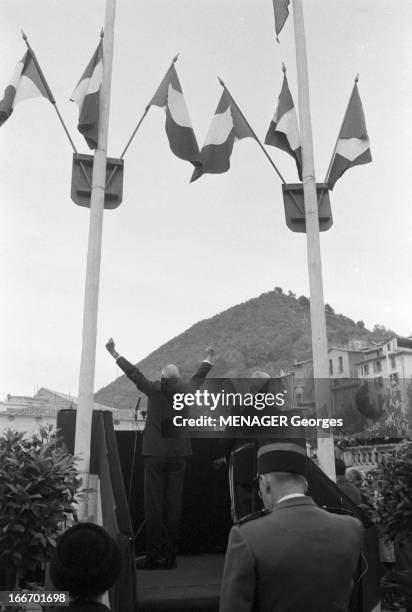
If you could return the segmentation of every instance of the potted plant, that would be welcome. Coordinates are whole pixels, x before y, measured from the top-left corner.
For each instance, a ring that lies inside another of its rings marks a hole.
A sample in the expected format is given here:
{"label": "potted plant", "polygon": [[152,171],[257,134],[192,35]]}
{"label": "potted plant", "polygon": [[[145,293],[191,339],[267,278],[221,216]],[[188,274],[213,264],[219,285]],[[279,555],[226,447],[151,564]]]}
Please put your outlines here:
{"label": "potted plant", "polygon": [[40,429],[39,434],[27,438],[24,433],[7,429],[0,437],[0,582],[0,589],[8,590],[22,588],[25,576],[42,569],[53,553],[58,535],[64,527],[68,518],[75,516],[76,493],[81,482],[75,464],[75,458],[63,448],[56,446],[59,441],[51,425]]}
{"label": "potted plant", "polygon": [[412,611],[412,442],[405,442],[395,452],[389,453],[385,456],[375,472],[375,482],[378,492],[376,511],[383,533],[394,542],[395,548],[396,572],[397,578],[405,598],[406,607],[408,612]]}

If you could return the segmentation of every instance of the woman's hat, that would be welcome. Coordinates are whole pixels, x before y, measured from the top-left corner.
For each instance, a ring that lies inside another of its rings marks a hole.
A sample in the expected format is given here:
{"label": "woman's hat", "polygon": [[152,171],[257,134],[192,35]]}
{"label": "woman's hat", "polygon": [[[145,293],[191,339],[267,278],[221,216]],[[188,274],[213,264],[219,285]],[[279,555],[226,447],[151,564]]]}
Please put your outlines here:
{"label": "woman's hat", "polygon": [[54,557],[51,563],[50,570],[51,579],[55,587],[69,591],[71,595],[92,597],[107,591],[115,582],[120,572],[121,566],[121,557],[119,547],[111,536],[101,527],[92,523],[82,522],[75,525],[62,534],[58,541]]}

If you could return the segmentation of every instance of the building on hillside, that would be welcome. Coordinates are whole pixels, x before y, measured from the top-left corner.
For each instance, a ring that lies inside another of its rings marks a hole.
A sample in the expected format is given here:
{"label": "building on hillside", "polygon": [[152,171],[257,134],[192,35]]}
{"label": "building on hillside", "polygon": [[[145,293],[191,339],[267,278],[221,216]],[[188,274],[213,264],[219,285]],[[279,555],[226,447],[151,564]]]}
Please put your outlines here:
{"label": "building on hillside", "polygon": [[[355,398],[361,384],[368,384],[371,405],[376,404],[376,415],[384,405],[389,413],[388,422],[392,419],[394,427],[401,433],[412,431],[412,339],[394,336],[384,342],[366,347],[332,347],[328,349],[329,363],[329,376],[331,383],[332,406],[335,415],[350,414],[351,422],[347,424],[356,430],[358,413],[355,407]],[[314,407],[313,370],[312,359],[295,363],[293,367],[295,398],[298,407]]]}
{"label": "building on hillside", "polygon": [[[356,377],[356,367],[364,350],[365,349],[359,349],[340,347],[330,347],[328,350],[329,364],[329,377],[333,379],[344,378]],[[294,363],[293,366],[293,371],[296,379],[308,378],[313,375],[312,359]]]}
{"label": "building on hillside", "polygon": [[361,357],[356,364],[357,371],[356,374],[359,378],[372,378],[381,377],[384,379],[395,380],[399,379],[408,380],[412,375],[412,338],[403,338],[395,336],[385,342],[368,348],[361,352]]}
{"label": "building on hillside", "polygon": [[[358,467],[364,471],[375,468],[385,454],[397,448],[401,440],[412,435],[412,337],[405,338],[394,336],[383,342],[371,346],[352,345],[348,348],[334,347],[329,348],[329,377],[331,381],[331,397],[333,413],[337,416],[343,416],[346,429],[342,438],[357,440],[358,436],[371,440],[371,444],[356,442],[344,447],[346,458],[351,457],[348,464]],[[313,411],[315,407],[314,400],[313,369],[312,360],[304,360],[293,365],[295,398],[297,407],[308,408]],[[366,405],[369,411],[363,410],[359,403],[359,398],[366,390]],[[384,443],[383,438],[389,440]]]}
{"label": "building on hillside", "polygon": [[370,387],[375,389],[377,397],[385,397],[389,400],[391,412],[399,417],[401,429],[412,431],[412,338],[394,336],[385,342],[362,351],[361,359],[356,364],[358,378],[362,381],[367,381]]}
{"label": "building on hillside", "polygon": [[[357,371],[356,366],[364,349],[360,348],[331,347],[328,349],[329,367],[329,377],[332,381],[332,389],[343,388],[352,388]],[[313,404],[313,366],[312,359],[294,363],[292,370],[295,380],[294,385],[296,402],[302,406]]]}
{"label": "building on hillside", "polygon": [[[34,396],[24,396],[8,395],[4,401],[0,403],[0,433],[9,428],[18,431],[23,431],[30,435],[38,432],[40,426],[51,425],[55,428],[58,411],[62,409],[76,409],[78,400],[76,397],[41,387]],[[144,429],[144,421],[139,413],[135,414],[134,410],[115,409],[95,402],[95,410],[108,410],[113,413],[114,429],[126,430]]]}

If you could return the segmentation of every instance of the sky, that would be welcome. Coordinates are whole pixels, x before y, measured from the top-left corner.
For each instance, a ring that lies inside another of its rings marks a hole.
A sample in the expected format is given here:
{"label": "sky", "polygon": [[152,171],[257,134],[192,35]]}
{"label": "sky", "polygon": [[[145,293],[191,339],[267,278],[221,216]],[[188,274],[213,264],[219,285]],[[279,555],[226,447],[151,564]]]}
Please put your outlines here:
{"label": "sky", "polygon": [[[135,363],[198,321],[278,287],[309,296],[305,235],[293,233],[286,227],[280,181],[252,138],[235,144],[229,173],[204,176],[190,185],[191,165],[171,154],[164,128],[164,111],[151,108],[125,158],[124,192],[121,207],[104,213],[95,386],[96,391],[121,373],[103,345],[113,335],[119,351]],[[348,170],[331,195],[334,226],[321,235],[324,299],[337,311],[372,328],[377,322],[403,335],[411,334],[412,179],[410,146],[412,131],[412,2],[405,0],[304,0],[316,177],[323,181],[356,74],[370,138],[373,163]],[[75,205],[70,199],[71,149],[50,102],[40,98],[22,102],[0,130],[0,269],[2,358],[0,364],[0,400],[8,394],[31,395],[41,386],[77,396],[80,358],[89,210]],[[263,141],[282,85],[282,61],[286,63],[289,85],[297,107],[298,100],[293,24],[290,17],[276,44],[272,0],[117,0],[108,155],[118,156],[177,51],[180,55],[176,66],[199,144],[203,142],[222,90],[216,75],[221,76],[257,134]],[[90,152],[76,128],[78,110],[69,99],[96,46],[104,19],[104,0],[0,0],[0,90],[8,85],[16,63],[26,51],[19,29],[25,30],[80,153]],[[295,163],[284,152],[270,147],[269,152],[288,182],[297,182]]]}

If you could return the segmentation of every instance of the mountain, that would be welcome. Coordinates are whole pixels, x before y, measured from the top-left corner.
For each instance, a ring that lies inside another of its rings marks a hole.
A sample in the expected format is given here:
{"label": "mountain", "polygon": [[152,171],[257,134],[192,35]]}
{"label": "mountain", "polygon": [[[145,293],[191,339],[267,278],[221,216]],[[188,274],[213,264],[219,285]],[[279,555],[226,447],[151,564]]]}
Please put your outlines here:
{"label": "mountain", "polygon": [[[137,365],[149,379],[158,379],[163,366],[169,363],[177,363],[184,378],[190,377],[201,360],[205,346],[211,345],[216,349],[218,356],[212,376],[247,376],[255,369],[263,369],[275,377],[282,370],[287,370],[297,361],[311,358],[311,340],[309,299],[303,295],[298,298],[290,291],[286,294],[277,286],[274,290],[242,303],[208,319],[200,321],[150,354]],[[335,314],[331,306],[325,305],[329,346],[351,346],[357,348],[385,340],[392,332],[379,325],[372,331],[366,329],[362,321],[356,322],[341,314]],[[95,394],[96,401],[109,406],[127,409],[133,408],[136,403],[136,387],[126,376],[121,376]],[[134,356],[126,356],[131,362]]]}

